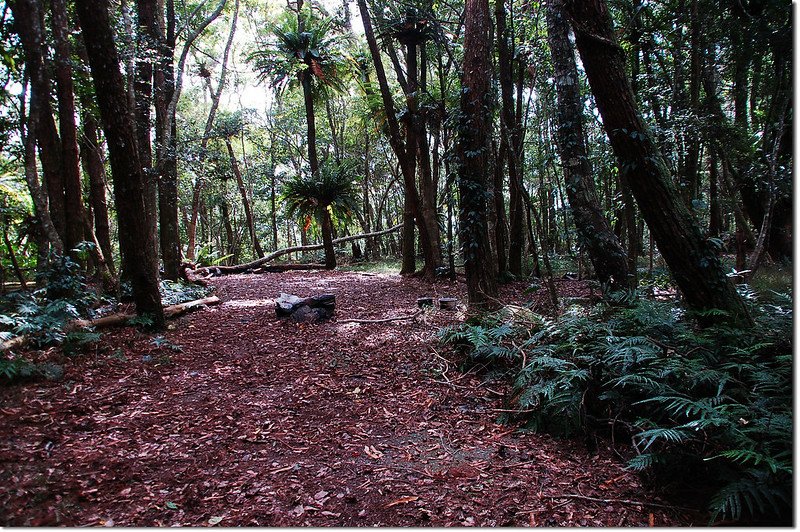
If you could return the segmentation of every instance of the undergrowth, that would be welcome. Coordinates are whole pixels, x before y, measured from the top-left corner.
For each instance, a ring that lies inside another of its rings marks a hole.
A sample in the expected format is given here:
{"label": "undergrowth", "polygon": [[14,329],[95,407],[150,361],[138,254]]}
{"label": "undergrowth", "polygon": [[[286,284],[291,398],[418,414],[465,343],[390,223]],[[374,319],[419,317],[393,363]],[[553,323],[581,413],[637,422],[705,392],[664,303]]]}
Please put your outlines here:
{"label": "undergrowth", "polygon": [[531,429],[575,437],[609,436],[613,442],[632,441],[633,453],[627,467],[642,472],[659,485],[673,487],[687,498],[696,497],[693,488],[714,494],[706,499],[712,522],[724,519],[786,525],[791,519],[792,471],[792,309],[790,297],[772,294],[770,304],[759,303],[753,291],[743,287],[757,325],[750,330],[721,325],[702,327],[672,303],[643,300],[626,307],[599,305],[588,309],[573,307],[553,320],[506,308],[479,321],[441,330],[442,341],[462,347],[468,361],[504,369],[514,385],[509,402]]}
{"label": "undergrowth", "polygon": [[[69,257],[55,257],[37,280],[41,288],[31,291],[14,291],[0,298],[0,341],[5,342],[24,336],[27,344],[36,348],[53,345],[61,345],[65,354],[72,355],[82,351],[84,347],[100,340],[101,335],[90,327],[77,329],[68,325],[78,319],[92,319],[98,316],[97,306],[101,303],[107,303],[105,310],[116,311],[118,302],[100,298],[87,284],[80,270],[80,266]],[[7,350],[0,354],[0,381],[10,382],[43,376],[48,378],[59,377],[51,364],[36,364]],[[162,304],[168,306],[202,298],[208,295],[210,289],[202,286],[180,282],[162,281],[160,285]],[[149,316],[136,316],[127,321],[131,325],[146,328],[153,324]]]}
{"label": "undergrowth", "polygon": [[[50,267],[39,275],[37,282],[42,288],[31,291],[14,291],[0,299],[0,340],[4,342],[23,336],[35,347],[57,344],[63,344],[66,353],[71,354],[98,340],[101,335],[91,330],[68,330],[67,324],[77,319],[93,317],[92,307],[98,300],[97,295],[89,289],[80,273],[80,266],[69,257],[55,257],[51,262]],[[51,364],[35,364],[13,353],[5,352],[0,357],[0,379],[7,381],[43,376],[50,378],[58,376]]]}

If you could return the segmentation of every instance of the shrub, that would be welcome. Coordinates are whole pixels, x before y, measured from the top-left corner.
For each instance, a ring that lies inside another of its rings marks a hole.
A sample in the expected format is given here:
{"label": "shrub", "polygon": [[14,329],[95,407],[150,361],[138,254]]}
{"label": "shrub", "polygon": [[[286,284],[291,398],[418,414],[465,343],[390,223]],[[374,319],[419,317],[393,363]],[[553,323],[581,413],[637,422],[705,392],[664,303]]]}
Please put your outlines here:
{"label": "shrub", "polygon": [[487,317],[484,321],[441,332],[442,340],[463,345],[470,360],[508,365],[509,357],[523,366],[514,372],[514,402],[525,415],[531,428],[569,435],[607,433],[614,439],[621,434],[632,438],[635,454],[628,467],[647,472],[662,485],[674,482],[684,487],[705,480],[714,494],[708,500],[712,521],[722,518],[738,520],[747,518],[785,523],[790,517],[792,485],[792,389],[791,300],[785,296],[781,304],[759,305],[754,293],[745,288],[757,326],[749,330],[719,325],[702,328],[674,304],[644,300],[627,308],[602,304],[589,309],[573,307],[557,318],[532,326],[531,319],[521,328],[504,313]]}

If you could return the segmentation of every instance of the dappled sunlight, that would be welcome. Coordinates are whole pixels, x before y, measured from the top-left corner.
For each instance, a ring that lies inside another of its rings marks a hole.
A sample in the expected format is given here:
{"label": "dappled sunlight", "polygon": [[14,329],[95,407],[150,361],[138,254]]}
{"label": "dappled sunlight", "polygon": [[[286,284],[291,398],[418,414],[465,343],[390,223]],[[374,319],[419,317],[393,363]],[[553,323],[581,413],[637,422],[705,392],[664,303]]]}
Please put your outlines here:
{"label": "dappled sunlight", "polygon": [[274,300],[270,299],[234,299],[236,300],[225,301],[224,306],[232,308],[268,308],[272,309],[274,306]]}

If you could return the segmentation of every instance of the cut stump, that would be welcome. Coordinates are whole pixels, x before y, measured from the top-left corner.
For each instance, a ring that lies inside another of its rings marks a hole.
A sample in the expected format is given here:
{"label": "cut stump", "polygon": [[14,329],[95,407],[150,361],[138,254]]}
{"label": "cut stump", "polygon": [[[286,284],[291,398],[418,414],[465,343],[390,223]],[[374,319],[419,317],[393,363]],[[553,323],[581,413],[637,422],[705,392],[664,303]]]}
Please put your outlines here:
{"label": "cut stump", "polygon": [[455,310],[458,300],[457,298],[440,298],[438,299],[440,309],[447,310]]}

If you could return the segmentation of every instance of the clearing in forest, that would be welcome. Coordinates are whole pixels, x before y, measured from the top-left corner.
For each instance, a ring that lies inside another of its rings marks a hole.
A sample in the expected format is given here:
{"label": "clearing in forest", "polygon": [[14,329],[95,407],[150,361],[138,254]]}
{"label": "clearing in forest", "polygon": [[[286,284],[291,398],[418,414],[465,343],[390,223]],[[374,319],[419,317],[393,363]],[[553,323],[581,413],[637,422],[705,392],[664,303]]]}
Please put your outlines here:
{"label": "clearing in forest", "polygon": [[[295,272],[282,274],[236,275],[212,280],[223,303],[179,318],[159,340],[128,327],[107,333],[95,352],[63,360],[65,373],[61,381],[10,386],[1,390],[0,429],[0,502],[3,525],[236,526],[467,526],[656,526],[688,524],[689,518],[648,492],[609,448],[589,453],[581,443],[522,432],[496,421],[504,409],[503,392],[472,371],[460,373],[453,352],[443,351],[434,337],[437,330],[464,317],[458,312],[430,310],[414,319],[373,324],[337,323],[352,318],[380,318],[413,314],[418,296],[463,296],[463,284],[430,284],[397,275],[348,272]],[[337,305],[333,320],[318,324],[300,324],[276,317],[272,300],[282,292],[304,295],[334,293]],[[521,284],[505,286],[503,296],[507,301],[524,300]],[[562,280],[560,288],[574,291],[581,282]]]}

